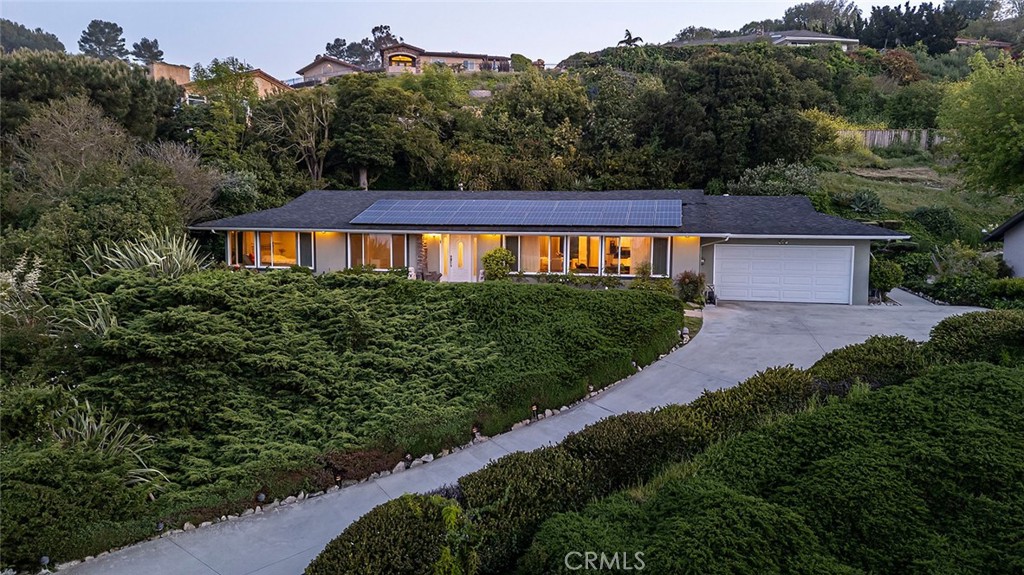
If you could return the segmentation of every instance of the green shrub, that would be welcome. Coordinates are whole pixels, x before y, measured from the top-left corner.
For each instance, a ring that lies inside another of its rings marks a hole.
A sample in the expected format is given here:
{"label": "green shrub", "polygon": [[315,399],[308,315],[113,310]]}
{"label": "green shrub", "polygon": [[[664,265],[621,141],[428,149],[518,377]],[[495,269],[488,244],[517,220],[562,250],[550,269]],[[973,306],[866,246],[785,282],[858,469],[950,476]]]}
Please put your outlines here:
{"label": "green shrub", "polygon": [[727,188],[729,193],[736,195],[757,195],[774,196],[797,195],[810,195],[819,190],[818,173],[816,168],[802,164],[788,164],[781,160],[771,164],[764,164],[751,168],[746,169],[738,179],[728,183]]}
{"label": "green shrub", "polygon": [[690,404],[692,409],[706,417],[714,437],[719,438],[756,427],[767,418],[782,414],[792,413],[804,407],[816,391],[810,373],[790,366],[774,367],[758,373],[732,388],[704,392],[701,396]]}
{"label": "green shrub", "polygon": [[989,281],[986,292],[988,303],[995,308],[1017,308],[1024,307],[1024,278],[1003,278]]}
{"label": "green shrub", "polygon": [[856,381],[865,383],[872,387],[878,387],[902,384],[924,371],[927,363],[920,343],[910,340],[903,336],[873,336],[863,343],[850,345],[830,352],[819,360],[808,370],[818,387],[829,395],[845,395]]}
{"label": "green shrub", "polygon": [[435,566],[444,559],[459,566],[462,573],[472,573],[476,563],[475,555],[463,546],[454,550],[452,532],[466,532],[466,521],[457,503],[437,496],[407,494],[376,507],[343,531],[341,535],[330,542],[304,572],[308,575],[337,575],[353,573],[380,573],[417,575],[435,572]]}
{"label": "green shrub", "polygon": [[849,206],[851,210],[858,214],[869,216],[877,215],[883,211],[883,207],[879,195],[874,190],[862,189],[855,192],[851,198]]}
{"label": "green shrub", "polygon": [[903,270],[898,263],[888,260],[874,259],[871,263],[869,274],[869,283],[872,288],[880,291],[883,296],[893,289],[899,286],[903,282],[904,276]]}
{"label": "green shrub", "polygon": [[653,291],[670,295],[674,295],[675,290],[670,279],[666,278],[651,278],[651,272],[652,268],[650,262],[643,262],[635,266],[635,276],[629,285],[629,289]]}
{"label": "green shrub", "polygon": [[[790,573],[794,574],[853,573],[828,555],[824,547],[798,514],[792,510],[737,491],[720,482],[703,479],[671,480],[661,485],[653,497],[637,500],[623,494],[607,499],[586,512],[560,515],[545,523],[520,564],[520,572],[535,574],[566,574],[566,554],[588,550],[605,551],[607,556],[618,553],[619,566],[632,565],[633,569],[624,568],[615,572],[640,572],[689,574],[722,573]],[[583,559],[570,554],[569,565],[575,567]]]}
{"label": "green shrub", "polygon": [[507,278],[516,262],[515,256],[510,250],[500,247],[492,250],[486,253],[482,256],[482,261],[485,280],[501,280]]}
{"label": "green shrub", "polygon": [[945,240],[952,240],[959,237],[963,224],[960,219],[952,209],[946,206],[934,206],[930,207],[919,207],[907,214],[911,219],[919,223],[931,234],[937,238]]}
{"label": "green shrub", "polygon": [[709,431],[706,420],[686,406],[671,406],[659,410],[642,413],[628,413],[604,419],[568,436],[561,444],[568,453],[592,466],[594,481],[602,493],[648,479],[659,469],[668,463],[681,460],[704,449],[708,443]]}
{"label": "green shrub", "polygon": [[965,275],[947,275],[940,277],[931,285],[925,288],[930,295],[944,302],[954,305],[979,306],[986,304],[989,286],[992,279],[988,274],[977,272],[972,272]]}
{"label": "green shrub", "polygon": [[685,302],[703,303],[706,289],[706,278],[704,274],[688,270],[679,274],[675,277],[675,281],[679,294],[679,298]]}
{"label": "green shrub", "polygon": [[561,447],[552,447],[529,452],[517,452],[501,458],[482,469],[461,478],[459,484],[471,518],[480,538],[481,573],[506,573],[513,568],[515,560],[528,545],[540,523],[552,514],[581,508],[598,494],[588,468],[583,461],[574,457]]}
{"label": "green shrub", "polygon": [[931,331],[931,340],[925,344],[926,350],[938,360],[947,363],[960,363],[974,361],[984,361],[996,364],[1011,365],[1024,365],[1024,310],[993,310],[995,311],[973,312],[947,318],[938,323]]}

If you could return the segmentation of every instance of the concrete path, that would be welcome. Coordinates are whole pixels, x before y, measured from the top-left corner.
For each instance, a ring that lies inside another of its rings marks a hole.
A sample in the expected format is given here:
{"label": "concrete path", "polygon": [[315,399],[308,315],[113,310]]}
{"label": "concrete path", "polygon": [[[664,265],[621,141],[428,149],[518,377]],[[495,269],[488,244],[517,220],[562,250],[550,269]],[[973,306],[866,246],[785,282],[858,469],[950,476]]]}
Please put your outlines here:
{"label": "concrete path", "polygon": [[910,307],[933,307],[937,305],[921,297],[914,294],[898,288],[892,290],[887,294],[889,298],[903,306]]}
{"label": "concrete path", "polygon": [[607,391],[559,415],[495,437],[489,441],[413,469],[265,513],[143,543],[82,563],[66,571],[78,575],[129,575],[141,573],[160,575],[298,575],[342,529],[377,505],[405,493],[429,491],[486,465],[489,461],[514,451],[533,449],[560,441],[569,433],[608,416],[629,411],[643,411],[660,405],[691,402],[704,390],[731,386],[763,368],[791,363],[799,367],[810,366],[826,352],[880,334],[901,334],[916,340],[926,340],[932,326],[945,317],[975,309],[958,307],[850,306],[734,303],[706,309],[704,327],[694,341]]}

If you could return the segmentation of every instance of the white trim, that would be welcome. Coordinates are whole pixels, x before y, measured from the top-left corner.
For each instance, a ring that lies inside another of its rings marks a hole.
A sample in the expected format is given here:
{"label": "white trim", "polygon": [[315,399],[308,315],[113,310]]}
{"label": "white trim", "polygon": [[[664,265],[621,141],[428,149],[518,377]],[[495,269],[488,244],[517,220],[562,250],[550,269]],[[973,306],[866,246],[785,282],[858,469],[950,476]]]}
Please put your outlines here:
{"label": "white trim", "polygon": [[714,234],[692,234],[700,237],[715,238],[752,239],[803,239],[826,240],[886,240],[911,239],[911,235],[889,236],[823,235],[799,235],[795,234],[789,235],[767,234],[746,234],[716,233]]}
{"label": "white trim", "polygon": [[525,236],[576,235],[600,235],[604,233],[620,236],[624,234],[648,237],[682,237],[760,239],[809,239],[832,240],[895,240],[910,239],[911,235],[887,236],[789,234],[740,234],[719,232],[713,233],[706,233],[679,231],[671,232],[646,232],[637,230],[593,232],[575,231],[554,231],[480,230],[452,230],[399,229],[303,228],[263,228],[245,227],[199,228],[189,227],[193,231],[225,232],[230,231],[272,231],[317,232],[417,234],[480,234]]}

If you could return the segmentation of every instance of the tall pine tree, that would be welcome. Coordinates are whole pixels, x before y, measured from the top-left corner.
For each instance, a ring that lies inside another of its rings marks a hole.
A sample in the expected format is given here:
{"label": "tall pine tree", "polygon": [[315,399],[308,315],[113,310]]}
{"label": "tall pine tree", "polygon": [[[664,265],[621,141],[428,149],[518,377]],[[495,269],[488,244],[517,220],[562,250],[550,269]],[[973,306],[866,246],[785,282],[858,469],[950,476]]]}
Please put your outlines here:
{"label": "tall pine tree", "polygon": [[133,43],[132,48],[131,55],[142,64],[149,64],[153,62],[158,62],[163,61],[163,52],[159,47],[158,39],[150,39],[143,37],[139,42]]}
{"label": "tall pine tree", "polygon": [[99,20],[92,20],[85,31],[84,30],[78,43],[79,47],[83,54],[99,58],[104,60],[125,59],[129,53],[125,46],[125,41],[122,35],[124,30],[116,23]]}

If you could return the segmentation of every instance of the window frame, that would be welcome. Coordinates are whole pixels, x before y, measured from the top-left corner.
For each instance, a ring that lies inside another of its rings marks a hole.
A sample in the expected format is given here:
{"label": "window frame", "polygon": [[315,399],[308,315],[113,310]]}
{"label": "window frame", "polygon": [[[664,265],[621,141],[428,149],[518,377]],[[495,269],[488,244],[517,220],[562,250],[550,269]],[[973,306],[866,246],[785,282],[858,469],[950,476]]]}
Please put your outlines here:
{"label": "window frame", "polygon": [[[395,269],[395,238],[402,238],[402,246],[400,252],[403,257],[402,265],[396,267],[399,268],[408,268],[408,234],[377,233],[367,232],[346,232],[346,255],[347,267],[352,270],[356,265],[364,266],[367,252],[366,237],[371,235],[384,236],[388,236],[388,242],[389,268],[372,268],[373,271],[384,272]],[[353,259],[353,236],[358,236],[360,243],[359,250],[361,263],[356,264]]]}
{"label": "window frame", "polygon": [[[229,265],[247,269],[263,270],[270,269],[287,269],[293,267],[301,267],[316,270],[316,241],[314,232],[281,230],[230,230],[227,243],[227,261]],[[294,234],[295,244],[296,264],[276,265],[274,261],[274,247],[273,236],[275,234]],[[254,260],[253,264],[245,264],[240,261],[240,254],[236,253],[240,236],[244,244],[244,236],[247,232],[253,234]],[[262,265],[261,260],[261,253],[262,247],[261,238],[262,234],[269,234],[270,240],[269,249],[270,265]],[[305,265],[301,263],[305,258],[302,235],[307,235],[310,252],[309,257],[310,265]]]}

